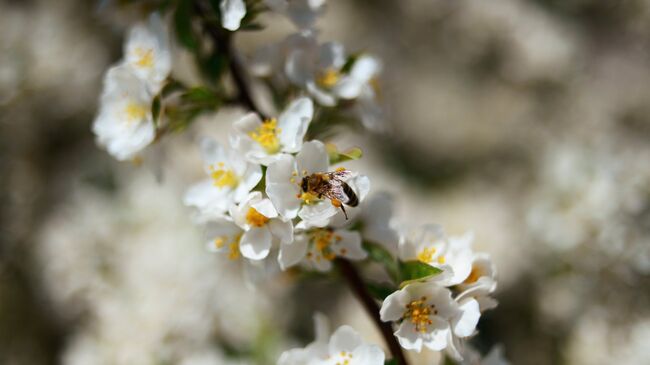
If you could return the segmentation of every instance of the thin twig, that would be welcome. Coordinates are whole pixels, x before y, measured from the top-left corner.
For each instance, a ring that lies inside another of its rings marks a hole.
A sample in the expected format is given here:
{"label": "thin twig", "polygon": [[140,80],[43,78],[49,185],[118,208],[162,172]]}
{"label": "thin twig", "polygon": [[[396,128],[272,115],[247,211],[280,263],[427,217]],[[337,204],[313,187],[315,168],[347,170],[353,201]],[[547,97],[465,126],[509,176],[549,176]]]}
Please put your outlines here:
{"label": "thin twig", "polygon": [[374,299],[366,287],[362,279],[354,265],[346,259],[338,258],[337,263],[339,270],[345,279],[350,288],[380,331],[393,357],[399,365],[408,365],[401,347],[393,334],[393,330],[391,324],[387,322],[383,322],[380,317],[379,311],[379,307]]}
{"label": "thin twig", "polygon": [[247,74],[244,66],[234,46],[232,39],[233,33],[222,28],[207,20],[209,10],[202,0],[198,0],[194,2],[196,12],[200,17],[204,30],[209,34],[216,46],[226,57],[230,72],[238,92],[237,98],[242,105],[252,111],[260,115],[263,119],[267,119],[263,112],[256,106],[252,96],[252,90],[249,84]]}

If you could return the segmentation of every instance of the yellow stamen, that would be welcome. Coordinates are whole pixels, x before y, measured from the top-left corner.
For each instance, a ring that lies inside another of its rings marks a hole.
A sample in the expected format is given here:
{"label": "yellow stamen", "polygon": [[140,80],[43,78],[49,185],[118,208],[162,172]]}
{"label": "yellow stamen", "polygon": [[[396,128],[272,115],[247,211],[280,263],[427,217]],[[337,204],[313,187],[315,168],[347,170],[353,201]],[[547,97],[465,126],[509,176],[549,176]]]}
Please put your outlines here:
{"label": "yellow stamen", "polygon": [[433,260],[433,257],[436,251],[437,250],[433,247],[427,247],[429,248],[425,248],[417,254],[417,258],[420,262],[428,264]]}
{"label": "yellow stamen", "polygon": [[243,234],[239,234],[234,236],[233,235],[233,239],[229,244],[229,249],[228,258],[231,260],[235,260],[239,258],[240,256],[239,245],[242,235]]}
{"label": "yellow stamen", "polygon": [[219,238],[215,238],[214,243],[213,241],[215,249],[220,249],[224,247],[225,243],[225,237],[217,237]]}
{"label": "yellow stamen", "polygon": [[280,149],[280,143],[278,135],[281,131],[280,128],[277,128],[277,120],[274,118],[266,121],[255,130],[247,134],[262,147],[269,154],[273,154],[277,153]]}
{"label": "yellow stamen", "polygon": [[138,58],[138,59],[135,64],[140,67],[146,68],[150,68],[153,66],[154,60],[153,50],[152,49],[148,49],[136,48],[135,53]]}
{"label": "yellow stamen", "polygon": [[126,107],[124,111],[126,115],[127,122],[133,122],[142,120],[147,114],[148,108],[142,105],[133,102],[129,102]]}
{"label": "yellow stamen", "polygon": [[427,305],[426,302],[427,298],[423,296],[420,300],[416,300],[412,301],[406,305],[406,309],[407,309],[402,318],[405,320],[408,319],[411,323],[415,325],[415,329],[417,332],[424,333],[427,331],[427,327],[433,323],[429,316],[437,314],[437,310],[435,310],[435,305]]}
{"label": "yellow stamen", "polygon": [[446,261],[446,259],[444,255],[440,255],[442,256],[438,257],[438,260],[437,260],[439,264],[444,264]]}
{"label": "yellow stamen", "polygon": [[263,215],[253,207],[250,207],[246,215],[246,220],[249,225],[256,227],[263,227],[269,220],[269,218]]}
{"label": "yellow stamen", "polygon": [[[320,261],[321,257],[326,260],[331,261],[335,259],[336,255],[332,249],[331,246],[334,238],[337,242],[341,239],[339,235],[335,235],[331,230],[325,229],[316,229],[312,234],[312,242],[318,254],[315,258],[318,261]],[[308,259],[313,257],[308,255]]]}
{"label": "yellow stamen", "polygon": [[320,74],[317,78],[316,82],[322,87],[326,88],[330,88],[336,85],[341,77],[341,72],[333,68],[328,68]]}
{"label": "yellow stamen", "polygon": [[307,192],[300,194],[299,198],[306,204],[309,205],[319,201],[318,197],[315,195],[311,193]]}
{"label": "yellow stamen", "polygon": [[220,188],[227,187],[233,188],[237,186],[239,182],[239,178],[232,169],[225,169],[223,163],[219,163],[216,169],[214,165],[212,165],[209,168],[211,177],[213,181],[213,185]]}

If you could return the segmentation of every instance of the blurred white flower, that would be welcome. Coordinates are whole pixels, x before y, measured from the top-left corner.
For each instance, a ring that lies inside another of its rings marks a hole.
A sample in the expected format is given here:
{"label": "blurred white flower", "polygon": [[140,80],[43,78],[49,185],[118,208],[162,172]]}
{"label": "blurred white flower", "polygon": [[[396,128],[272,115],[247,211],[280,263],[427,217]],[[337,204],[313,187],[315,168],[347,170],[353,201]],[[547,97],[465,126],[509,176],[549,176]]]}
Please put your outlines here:
{"label": "blurred white flower", "polygon": [[505,358],[503,354],[503,350],[502,346],[495,346],[483,357],[481,357],[480,353],[473,348],[467,346],[462,353],[463,359],[460,365],[509,365],[509,362]]}
{"label": "blurred white flower", "polygon": [[197,207],[198,211],[197,220],[203,222],[212,219],[222,218],[232,204],[242,202],[253,188],[258,184],[262,177],[262,171],[260,166],[249,162],[235,150],[221,146],[217,141],[206,138],[201,141],[201,147],[204,163],[204,168],[209,177],[189,188],[184,197],[184,203],[189,206]]}
{"label": "blurred white flower", "polygon": [[239,29],[242,20],[246,14],[246,6],[244,0],[221,0],[220,5],[221,16],[222,26],[226,29],[233,31]]}
{"label": "blurred white flower", "polygon": [[341,257],[353,260],[362,260],[367,257],[367,253],[362,247],[361,237],[358,232],[341,229],[320,228],[316,228],[301,232],[296,234],[294,241],[282,244],[280,250],[278,260],[282,269],[301,263],[307,268],[322,271],[329,271],[332,267],[332,261],[337,257]]}
{"label": "blurred white flower", "polygon": [[327,330],[325,320],[321,318],[315,317],[317,335],[316,340],[304,348],[297,348],[282,352],[277,365],[384,365],[385,355],[379,346],[364,343],[360,335],[351,327],[346,325],[339,327],[329,339],[329,331]]}
{"label": "blurred white flower", "polygon": [[343,99],[357,99],[364,91],[370,94],[374,94],[372,83],[375,78],[381,71],[381,62],[376,58],[369,55],[363,55],[355,60],[348,74],[343,74],[334,89],[337,96]]}
{"label": "blurred white flower", "polygon": [[277,160],[285,153],[295,153],[301,150],[303,140],[313,116],[313,103],[309,98],[303,97],[293,101],[280,115],[277,119],[273,118],[263,122],[256,113],[249,113],[233,124],[234,131],[230,136],[231,145],[252,162],[267,165]]}
{"label": "blurred white flower", "polygon": [[142,79],[148,86],[151,93],[156,95],[160,90],[165,80],[171,71],[172,63],[168,31],[167,26],[158,14],[155,13],[150,16],[148,23],[140,23],[134,26],[130,29],[128,37],[124,47],[124,62],[138,78]]}
{"label": "blurred white flower", "polygon": [[449,286],[462,283],[470,274],[472,267],[472,263],[473,253],[471,248],[471,244],[473,239],[473,234],[468,233],[460,237],[446,237],[441,227],[436,225],[425,225],[409,232],[408,234],[402,236],[399,247],[399,253],[400,259],[404,261],[415,260],[422,262],[451,273],[452,275],[440,285]]}
{"label": "blurred white flower", "polygon": [[265,258],[268,254],[271,248],[273,237],[277,238],[282,243],[289,243],[293,241],[293,226],[291,222],[280,217],[268,198],[263,198],[261,192],[255,191],[250,193],[246,199],[237,206],[231,206],[230,211],[230,215],[236,224],[244,230],[240,243],[240,249],[244,257],[254,260],[259,260]]}
{"label": "blurred white flower", "polygon": [[322,12],[326,0],[265,0],[265,2],[270,9],[278,13],[286,15],[299,29],[307,29],[312,27],[318,17]]}
{"label": "blurred white flower", "polygon": [[100,106],[98,114],[94,121],[92,128],[97,137],[98,143],[106,148],[110,154],[119,160],[125,160],[133,158],[155,139],[155,129],[151,111],[152,95],[149,91],[147,85],[132,72],[131,68],[120,64],[109,69],[104,79],[103,91],[100,100]]}
{"label": "blurred white flower", "polygon": [[384,301],[380,310],[381,321],[397,323],[398,327],[395,335],[403,348],[420,352],[423,346],[435,351],[446,349],[447,353],[457,360],[463,359],[460,353],[462,346],[461,339],[473,335],[480,316],[479,303],[471,297],[458,302],[452,299],[452,294],[450,290],[439,285],[436,280],[426,282],[410,284],[388,296]]}

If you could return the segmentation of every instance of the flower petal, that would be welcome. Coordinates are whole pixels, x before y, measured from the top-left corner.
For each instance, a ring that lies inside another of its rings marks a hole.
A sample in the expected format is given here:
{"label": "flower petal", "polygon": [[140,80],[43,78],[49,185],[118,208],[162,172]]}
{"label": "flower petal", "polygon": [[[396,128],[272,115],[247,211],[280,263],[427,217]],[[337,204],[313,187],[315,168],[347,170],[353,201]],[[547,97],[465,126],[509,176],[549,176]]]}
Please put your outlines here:
{"label": "flower petal", "polygon": [[237,30],[240,26],[241,21],[246,14],[246,8],[245,4],[243,0],[221,0],[220,7],[222,19],[222,23],[223,27],[229,30],[233,31]]}
{"label": "flower petal", "polygon": [[305,143],[296,157],[296,161],[298,170],[300,172],[306,171],[307,173],[326,172],[329,166],[329,157],[323,143],[317,140],[313,140]]}
{"label": "flower petal", "polygon": [[358,347],[362,345],[363,343],[361,336],[351,327],[346,325],[343,325],[337,329],[331,337],[329,343],[329,354],[337,354],[342,351],[352,352]]}
{"label": "flower petal", "polygon": [[281,219],[274,219],[269,222],[269,228],[272,234],[279,239],[281,243],[291,243],[293,240],[293,225],[290,220],[285,221]]}
{"label": "flower petal", "polygon": [[303,239],[297,239],[290,243],[285,243],[281,244],[278,259],[279,264],[282,270],[286,270],[286,268],[293,266],[297,264],[305,257],[307,250],[307,241]]}
{"label": "flower petal", "polygon": [[313,102],[308,97],[302,97],[292,102],[278,118],[278,126],[280,129],[279,138],[283,151],[291,153],[298,152],[302,146],[303,140],[313,116]]}
{"label": "flower petal", "polygon": [[268,256],[270,250],[272,237],[270,231],[266,228],[251,228],[249,231],[245,232],[241,238],[240,245],[240,250],[243,256],[252,260],[261,260]]}

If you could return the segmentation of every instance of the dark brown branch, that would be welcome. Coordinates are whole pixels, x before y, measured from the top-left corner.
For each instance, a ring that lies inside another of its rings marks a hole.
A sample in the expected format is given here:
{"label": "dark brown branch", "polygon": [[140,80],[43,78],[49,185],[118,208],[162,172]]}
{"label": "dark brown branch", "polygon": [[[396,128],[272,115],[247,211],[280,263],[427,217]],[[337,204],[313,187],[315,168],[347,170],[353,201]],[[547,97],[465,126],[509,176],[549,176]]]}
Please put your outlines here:
{"label": "dark brown branch", "polygon": [[365,285],[355,266],[350,261],[340,258],[336,260],[339,270],[350,288],[380,331],[393,357],[399,365],[408,365],[401,347],[393,334],[391,323],[382,321],[379,312],[379,307]]}
{"label": "dark brown branch", "polygon": [[197,0],[194,2],[196,14],[201,18],[202,26],[211,38],[215,45],[222,52],[226,58],[228,63],[230,72],[238,92],[237,98],[243,106],[254,112],[258,113],[263,119],[267,119],[263,112],[256,106],[252,96],[252,91],[249,84],[248,76],[240,58],[235,49],[232,39],[233,33],[208,20],[208,15],[210,11],[207,5],[201,0]]}

